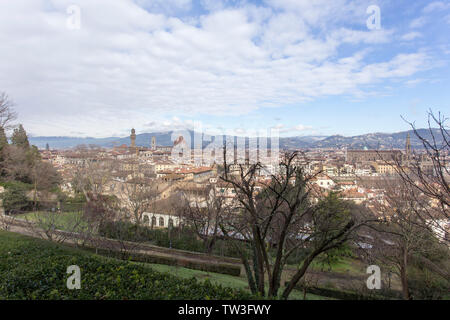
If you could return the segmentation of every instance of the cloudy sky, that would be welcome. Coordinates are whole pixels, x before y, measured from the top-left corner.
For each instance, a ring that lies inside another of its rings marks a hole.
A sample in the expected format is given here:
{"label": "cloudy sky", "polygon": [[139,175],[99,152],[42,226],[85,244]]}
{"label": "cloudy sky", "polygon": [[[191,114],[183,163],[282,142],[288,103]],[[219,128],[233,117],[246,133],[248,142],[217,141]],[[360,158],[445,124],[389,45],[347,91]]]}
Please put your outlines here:
{"label": "cloudy sky", "polygon": [[[92,136],[125,136],[133,126],[138,133],[173,129],[198,123],[207,131],[230,130],[241,133],[275,127],[284,135],[324,135],[335,134],[352,135],[373,132],[397,132],[408,128],[401,115],[424,126],[426,109],[440,110],[450,115],[450,1],[400,0],[391,1],[375,0],[269,0],[263,1],[209,0],[0,0],[0,91],[6,91],[16,105],[20,120],[31,135]],[[380,7],[380,29],[370,17],[375,13],[367,8],[372,5]]]}

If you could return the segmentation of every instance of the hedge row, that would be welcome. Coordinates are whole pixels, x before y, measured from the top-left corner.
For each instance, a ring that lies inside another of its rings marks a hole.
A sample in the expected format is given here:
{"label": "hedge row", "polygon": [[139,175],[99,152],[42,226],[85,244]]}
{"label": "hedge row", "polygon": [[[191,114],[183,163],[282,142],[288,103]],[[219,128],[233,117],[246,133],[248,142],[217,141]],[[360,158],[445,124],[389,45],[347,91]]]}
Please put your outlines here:
{"label": "hedge row", "polygon": [[[370,294],[361,292],[357,292],[345,290],[341,290],[332,288],[316,287],[307,287],[306,292],[317,295],[327,297],[333,298],[341,300],[383,300],[400,299],[400,296],[394,292],[388,292],[384,291],[383,294]],[[303,291],[304,287],[301,285],[296,285],[297,289]]]}
{"label": "hedge row", "polygon": [[[117,221],[110,221],[102,223],[99,227],[99,234],[110,239],[118,239],[126,241],[152,243],[157,246],[171,248],[187,251],[205,253],[205,248],[204,243],[197,237],[195,232],[187,227],[181,228],[176,227],[172,228],[170,232],[166,229],[154,229],[141,225],[137,225],[131,222]],[[215,244],[212,254],[216,255],[236,258],[240,258],[240,254],[230,242],[218,239]]]}
{"label": "hedge row", "polygon": [[236,266],[228,264],[202,262],[198,261],[194,261],[187,259],[161,256],[144,254],[139,253],[121,252],[111,250],[101,249],[96,249],[96,253],[102,255],[119,259],[140,262],[160,264],[177,266],[192,269],[204,271],[231,275],[234,276],[239,276],[241,271],[240,266]]}
{"label": "hedge row", "polygon": [[[0,231],[0,299],[195,299],[252,299],[251,295],[243,291],[224,287],[207,281],[203,282],[194,279],[184,279],[165,273],[157,272],[146,266],[127,261],[121,261],[96,255],[79,250],[41,240]],[[66,282],[69,276],[66,272],[69,265],[78,265],[81,270],[81,290],[69,290],[66,286]]]}

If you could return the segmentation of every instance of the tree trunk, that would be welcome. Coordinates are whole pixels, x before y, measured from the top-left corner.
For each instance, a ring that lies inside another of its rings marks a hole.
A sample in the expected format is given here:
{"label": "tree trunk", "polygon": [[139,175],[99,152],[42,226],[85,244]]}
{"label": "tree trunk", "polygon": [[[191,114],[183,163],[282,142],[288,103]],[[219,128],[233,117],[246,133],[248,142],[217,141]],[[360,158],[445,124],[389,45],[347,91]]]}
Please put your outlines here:
{"label": "tree trunk", "polygon": [[315,251],[305,259],[301,267],[289,282],[284,291],[283,292],[282,297],[283,299],[287,299],[291,292],[294,288],[300,279],[303,277],[312,261],[320,252],[321,251]]}
{"label": "tree trunk", "polygon": [[207,236],[205,239],[205,252],[209,255],[211,255],[216,241],[216,238],[214,237],[210,238],[210,240]]}
{"label": "tree trunk", "polygon": [[406,301],[411,299],[409,291],[408,280],[407,271],[407,267],[408,263],[407,254],[406,250],[404,250],[402,260],[400,271],[402,287],[402,291],[403,297]]}
{"label": "tree trunk", "polygon": [[241,259],[245,269],[249,285],[250,291],[251,289],[252,294],[256,294],[257,292],[256,284],[247,258],[245,257],[243,253],[241,253]]}

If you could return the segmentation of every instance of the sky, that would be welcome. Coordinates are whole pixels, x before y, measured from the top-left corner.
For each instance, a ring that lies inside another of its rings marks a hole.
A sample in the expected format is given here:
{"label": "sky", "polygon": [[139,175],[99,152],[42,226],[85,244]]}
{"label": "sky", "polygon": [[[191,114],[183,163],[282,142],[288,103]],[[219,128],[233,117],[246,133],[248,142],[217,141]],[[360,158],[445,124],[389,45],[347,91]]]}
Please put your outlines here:
{"label": "sky", "polygon": [[249,135],[275,128],[284,136],[330,135],[337,134],[348,136],[377,132],[398,132],[410,128],[404,119],[415,122],[420,127],[426,126],[426,112],[430,109],[450,115],[450,1],[400,0],[391,1],[377,0],[279,0],[251,1],[241,0],[0,0],[0,91],[5,91],[14,102],[19,116],[18,120],[31,136],[62,136],[93,137],[126,136],[134,126],[138,133],[198,127],[209,133],[221,132]]}

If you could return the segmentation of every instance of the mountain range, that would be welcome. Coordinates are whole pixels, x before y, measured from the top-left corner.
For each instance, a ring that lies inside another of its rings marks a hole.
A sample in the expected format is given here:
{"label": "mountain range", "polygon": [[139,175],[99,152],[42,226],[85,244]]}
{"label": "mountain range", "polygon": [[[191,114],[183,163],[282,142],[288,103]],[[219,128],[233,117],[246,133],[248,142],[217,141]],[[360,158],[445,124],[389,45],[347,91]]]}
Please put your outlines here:
{"label": "mountain range", "polygon": [[[407,135],[410,134],[411,146],[417,149],[422,148],[422,143],[416,136],[412,130],[394,133],[372,133],[361,135],[346,137],[341,135],[323,136],[306,136],[284,137],[280,137],[280,148],[285,149],[294,149],[301,148],[305,149],[326,148],[371,149],[404,149]],[[78,145],[96,145],[108,148],[124,144],[129,146],[130,142],[130,137],[114,137],[100,138],[88,137],[84,138],[80,137],[54,136],[37,136],[29,138],[30,143],[41,149],[45,148],[47,144],[53,149],[67,149],[72,148]],[[174,144],[171,138],[172,131],[166,132],[157,132],[136,134],[136,145],[141,146],[150,147],[151,139],[154,135],[158,146],[169,146]],[[417,129],[418,133],[423,137],[427,139],[432,138],[429,129]],[[203,146],[207,145],[210,141],[210,136],[205,136]],[[439,137],[439,129],[432,129],[435,136]],[[194,131],[189,131],[193,138]]]}

